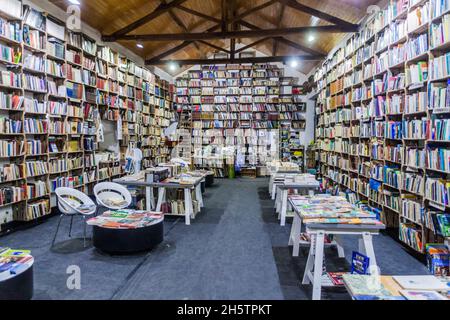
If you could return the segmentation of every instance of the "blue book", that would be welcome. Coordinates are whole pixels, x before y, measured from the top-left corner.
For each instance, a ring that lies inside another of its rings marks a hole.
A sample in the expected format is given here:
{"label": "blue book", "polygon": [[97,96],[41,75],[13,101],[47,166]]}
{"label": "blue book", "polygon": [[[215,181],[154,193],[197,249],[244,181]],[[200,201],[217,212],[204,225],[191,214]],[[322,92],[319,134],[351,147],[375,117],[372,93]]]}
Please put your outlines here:
{"label": "blue book", "polygon": [[356,300],[406,300],[406,298],[402,296],[383,296],[365,295],[358,295],[353,297]]}

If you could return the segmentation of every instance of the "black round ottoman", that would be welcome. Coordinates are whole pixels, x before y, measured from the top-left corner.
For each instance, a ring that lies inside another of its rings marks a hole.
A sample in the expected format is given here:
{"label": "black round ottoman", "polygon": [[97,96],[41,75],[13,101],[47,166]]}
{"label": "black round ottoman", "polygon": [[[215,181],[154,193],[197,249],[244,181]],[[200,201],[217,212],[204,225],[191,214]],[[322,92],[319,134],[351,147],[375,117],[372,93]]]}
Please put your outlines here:
{"label": "black round ottoman", "polygon": [[0,300],[30,300],[33,295],[34,286],[33,279],[33,267],[34,261],[27,262],[28,268],[18,274],[14,275],[11,274],[7,271],[0,273]]}
{"label": "black round ottoman", "polygon": [[125,254],[141,252],[150,250],[163,241],[164,237],[164,226],[163,217],[154,223],[145,227],[130,229],[123,229],[109,228],[93,225],[93,245],[98,249],[107,253],[116,254]]}

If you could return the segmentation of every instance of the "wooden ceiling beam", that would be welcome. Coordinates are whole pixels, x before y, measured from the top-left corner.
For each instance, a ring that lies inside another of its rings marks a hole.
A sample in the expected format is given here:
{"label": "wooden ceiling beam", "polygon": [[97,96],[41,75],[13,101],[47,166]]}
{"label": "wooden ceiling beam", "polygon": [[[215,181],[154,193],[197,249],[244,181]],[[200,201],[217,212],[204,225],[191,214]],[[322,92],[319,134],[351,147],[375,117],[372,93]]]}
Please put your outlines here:
{"label": "wooden ceiling beam", "polygon": [[[275,42],[280,42],[292,47],[310,54],[317,55],[325,55],[325,53],[318,51],[300,44],[280,36],[276,37],[273,37]],[[242,20],[238,22],[243,26],[252,30],[261,30],[263,29],[246,21]]]}
{"label": "wooden ceiling beam", "polygon": [[278,43],[282,43],[293,48],[303,51],[307,53],[315,55],[317,54],[321,54],[325,55],[325,53],[318,51],[308,47],[292,41],[288,39],[281,37],[275,37],[274,40]]}
{"label": "wooden ceiling beam", "polygon": [[176,63],[180,66],[191,65],[214,64],[229,64],[233,63],[237,64],[248,63],[257,63],[280,62],[288,62],[292,59],[295,59],[299,61],[317,61],[322,60],[325,56],[302,55],[300,56],[277,56],[257,57],[239,58],[231,59],[233,58],[215,59],[197,59],[175,60],[162,60],[152,59],[146,61],[146,65],[163,65],[172,62]]}
{"label": "wooden ceiling beam", "polygon": [[194,15],[204,19],[207,20],[217,23],[221,23],[221,19],[216,18],[202,13],[192,9],[179,5],[177,5],[176,8],[192,15]]}
{"label": "wooden ceiling beam", "polygon": [[[185,32],[189,32],[188,28],[187,27],[176,14],[177,13],[173,12],[173,9],[169,9],[169,14],[171,17],[180,28]],[[200,49],[199,45],[195,42],[193,43],[200,55],[203,55],[203,53]],[[162,4],[168,5],[167,4],[167,0],[160,0]]]}
{"label": "wooden ceiling beam", "polygon": [[316,17],[321,19],[339,26],[347,27],[351,27],[358,26],[354,24],[343,20],[339,18],[334,16],[318,10],[299,3],[295,0],[278,0],[278,2],[279,2],[299,11]]}
{"label": "wooden ceiling beam", "polygon": [[258,39],[258,40],[251,43],[247,45],[236,50],[236,53],[239,53],[255,46],[261,43],[269,40],[273,38],[271,37],[266,37],[264,38]]}
{"label": "wooden ceiling beam", "polygon": [[221,28],[222,32],[226,32],[227,30],[227,0],[222,0],[221,3]]}
{"label": "wooden ceiling beam", "polygon": [[116,36],[115,37],[128,34],[128,33],[153,20],[163,14],[167,12],[174,7],[183,3],[188,0],[173,0],[173,1],[167,4],[160,4],[155,10],[143,17],[123,28],[113,33],[112,36]]}
{"label": "wooden ceiling beam", "polygon": [[309,26],[285,28],[272,29],[250,30],[230,31],[225,32],[197,33],[159,34],[145,34],[131,35],[109,36],[103,36],[102,39],[105,42],[113,42],[118,40],[139,41],[161,41],[202,40],[242,38],[256,38],[269,36],[273,37],[313,32],[316,33],[338,33],[357,32],[357,26],[353,27],[348,27],[333,25],[328,25],[326,26]]}
{"label": "wooden ceiling beam", "polygon": [[[185,41],[180,44],[156,56],[152,57],[146,61],[159,60],[160,60],[183,49],[193,43],[195,42],[193,41]],[[205,31],[206,33],[215,31],[216,30],[220,28],[220,24],[218,24],[210,28]]]}
{"label": "wooden ceiling beam", "polygon": [[198,42],[211,47],[212,48],[216,49],[216,50],[224,52],[228,54],[230,54],[230,51],[224,48],[220,47],[208,42],[203,40],[199,40]]}
{"label": "wooden ceiling beam", "polygon": [[159,61],[164,58],[185,48],[193,43],[193,41],[185,41],[180,44],[158,55],[153,57],[146,61],[151,61],[156,60],[154,61]]}
{"label": "wooden ceiling beam", "polygon": [[232,18],[229,22],[230,23],[238,22],[238,21],[255,12],[259,11],[268,7],[278,2],[278,0],[270,0],[258,6],[252,8],[244,12],[239,15]]}
{"label": "wooden ceiling beam", "polygon": [[[279,14],[276,25],[277,28],[280,28],[282,24],[282,17],[283,19],[285,8],[286,10],[286,6],[285,4],[281,4],[281,8]],[[273,55],[275,56],[277,52],[278,48],[278,41],[273,41],[272,54]]]}
{"label": "wooden ceiling beam", "polygon": [[[236,0],[229,0],[230,4],[229,3],[229,8],[227,18],[227,22],[229,19],[229,17],[234,17],[236,13]],[[236,38],[232,38],[230,41],[230,54],[231,58],[235,58],[236,48]],[[231,31],[236,31],[237,25],[235,22],[234,23],[230,23],[230,27],[229,27]]]}

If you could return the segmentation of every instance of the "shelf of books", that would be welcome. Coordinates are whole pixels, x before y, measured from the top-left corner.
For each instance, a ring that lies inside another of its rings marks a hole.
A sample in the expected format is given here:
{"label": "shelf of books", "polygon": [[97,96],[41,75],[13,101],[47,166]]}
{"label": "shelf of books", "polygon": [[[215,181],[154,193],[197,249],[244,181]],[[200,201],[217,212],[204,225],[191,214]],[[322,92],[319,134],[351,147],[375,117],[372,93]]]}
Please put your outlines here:
{"label": "shelf of books", "polygon": [[293,78],[284,77],[284,70],[273,64],[230,64],[226,65],[203,65],[200,70],[192,70],[176,80],[176,102],[179,119],[184,123],[181,130],[192,129],[192,140],[193,164],[198,167],[206,167],[215,171],[217,176],[221,177],[226,175],[224,168],[225,164],[238,164],[242,167],[264,166],[266,162],[271,161],[279,157],[281,153],[278,142],[280,138],[279,133],[280,123],[289,127],[289,132],[296,132],[304,130],[306,122],[303,114],[306,110],[306,104],[303,100],[301,87],[297,84],[298,80]]}
{"label": "shelf of books", "polygon": [[399,239],[416,251],[423,253],[426,243],[443,242],[448,233],[450,179],[450,0],[415,1],[390,0],[387,7],[370,17],[361,29],[335,50],[315,73],[315,81],[319,95],[316,110],[319,125],[316,129],[320,151],[320,172],[326,181],[356,195],[361,200],[378,209],[387,226],[399,228]]}
{"label": "shelf of books", "polygon": [[66,30],[64,23],[17,0],[3,0],[6,6],[0,8],[0,177],[0,210],[6,218],[0,222],[0,226],[13,221],[31,221],[48,214],[56,204],[54,189],[63,186],[76,188],[90,194],[95,183],[124,175],[124,155],[127,149],[121,150],[120,159],[107,166],[99,166],[100,144],[97,140],[99,124],[103,121],[122,119],[123,138],[126,143],[141,141],[146,154],[145,167],[168,160],[168,150],[161,137],[162,129],[168,126],[172,117],[172,88],[165,82],[158,79],[149,71],[136,65],[125,57],[121,57],[107,47],[100,47],[87,35]]}

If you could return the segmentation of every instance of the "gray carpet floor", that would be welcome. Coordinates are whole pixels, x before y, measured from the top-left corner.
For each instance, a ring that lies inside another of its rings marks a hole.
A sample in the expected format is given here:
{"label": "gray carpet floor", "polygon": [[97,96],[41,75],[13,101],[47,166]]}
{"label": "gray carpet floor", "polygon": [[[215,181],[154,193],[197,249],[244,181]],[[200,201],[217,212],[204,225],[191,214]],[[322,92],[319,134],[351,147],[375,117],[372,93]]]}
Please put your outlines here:
{"label": "gray carpet floor", "polygon": [[[151,252],[125,256],[114,256],[102,253],[91,246],[84,248],[81,238],[83,229],[81,220],[75,221],[72,239],[67,237],[69,220],[63,221],[56,245],[51,251],[50,246],[58,218],[54,217],[39,225],[0,238],[0,245],[23,249],[31,249],[35,260],[35,299],[310,299],[311,287],[299,284],[306,263],[307,251],[302,249],[299,258],[292,258],[291,249],[287,244],[290,226],[280,227],[267,191],[268,179],[217,179],[215,185],[207,189],[205,195],[205,207],[189,227],[184,224],[184,219],[168,218],[165,222],[165,241]],[[375,237],[375,252],[383,274],[427,274],[425,266],[405,251],[404,247],[385,234]],[[327,251],[326,268],[331,271],[348,270],[351,253],[356,249],[354,238],[345,238],[346,259],[340,259],[332,248]],[[81,271],[81,290],[69,290],[66,284],[68,277],[67,268],[73,265],[79,266]],[[349,299],[344,289],[339,290],[324,290],[322,299]]]}

